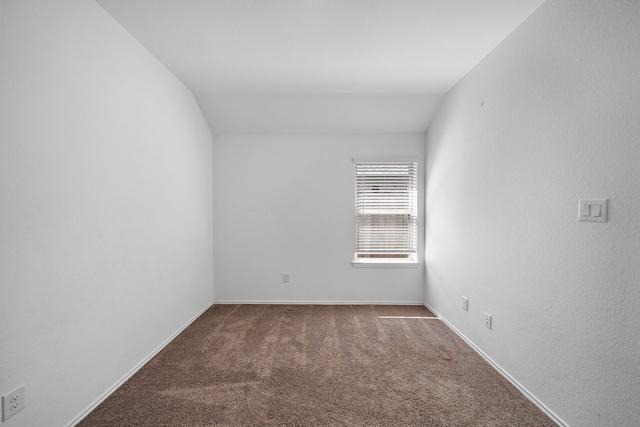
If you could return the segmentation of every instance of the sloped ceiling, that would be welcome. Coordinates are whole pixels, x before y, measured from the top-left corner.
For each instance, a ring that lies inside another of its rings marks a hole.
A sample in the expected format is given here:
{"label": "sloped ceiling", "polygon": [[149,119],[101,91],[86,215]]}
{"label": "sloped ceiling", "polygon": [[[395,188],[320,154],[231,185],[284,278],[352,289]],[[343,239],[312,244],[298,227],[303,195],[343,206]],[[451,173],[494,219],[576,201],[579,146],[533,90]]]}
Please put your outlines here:
{"label": "sloped ceiling", "polygon": [[194,92],[213,133],[425,133],[443,95],[536,9],[545,0],[96,0],[99,4]]}

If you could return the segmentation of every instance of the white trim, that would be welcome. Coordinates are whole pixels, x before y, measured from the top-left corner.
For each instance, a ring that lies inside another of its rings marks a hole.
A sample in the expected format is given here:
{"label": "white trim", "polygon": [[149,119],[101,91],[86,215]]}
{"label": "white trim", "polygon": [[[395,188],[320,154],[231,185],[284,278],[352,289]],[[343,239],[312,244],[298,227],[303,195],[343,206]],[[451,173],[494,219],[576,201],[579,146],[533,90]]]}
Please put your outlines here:
{"label": "white trim", "polygon": [[68,427],[74,426],[83,419],[130,378],[156,355],[205,312],[215,304],[211,303],[198,313],[161,344],[113,385],[109,388],[90,404],[70,422],[66,425]]}
{"label": "white trim", "polygon": [[423,301],[296,301],[274,300],[220,300],[213,303],[217,305],[295,305],[423,305]]}
{"label": "white trim", "polygon": [[475,351],[493,367],[499,373],[512,384],[529,400],[533,403],[548,416],[561,427],[570,427],[563,420],[541,402],[523,386],[480,349],[469,339],[444,318],[435,310],[426,303],[423,305],[434,314],[450,329],[462,339]]}
{"label": "white trim", "polygon": [[420,163],[420,158],[417,156],[409,156],[405,157],[401,156],[397,157],[392,156],[390,157],[382,156],[380,157],[362,157],[364,158],[354,157],[353,156],[352,161],[355,165],[355,163],[404,163],[408,162],[415,163]]}
{"label": "white trim", "polygon": [[351,262],[352,266],[357,268],[382,267],[391,268],[395,267],[404,268],[414,268],[419,267],[422,263],[415,261],[379,261],[378,259],[375,261],[363,261],[360,259]]}

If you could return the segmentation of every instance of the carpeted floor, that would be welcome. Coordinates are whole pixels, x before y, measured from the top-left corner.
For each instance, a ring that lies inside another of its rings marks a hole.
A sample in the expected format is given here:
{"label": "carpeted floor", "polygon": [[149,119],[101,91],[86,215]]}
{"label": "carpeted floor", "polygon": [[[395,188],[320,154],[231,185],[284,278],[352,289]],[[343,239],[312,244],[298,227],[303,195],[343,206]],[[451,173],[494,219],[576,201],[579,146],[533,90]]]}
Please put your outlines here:
{"label": "carpeted floor", "polygon": [[551,420],[423,306],[219,305],[211,308],[83,420],[77,426],[256,426],[260,425],[323,426],[556,426]]}

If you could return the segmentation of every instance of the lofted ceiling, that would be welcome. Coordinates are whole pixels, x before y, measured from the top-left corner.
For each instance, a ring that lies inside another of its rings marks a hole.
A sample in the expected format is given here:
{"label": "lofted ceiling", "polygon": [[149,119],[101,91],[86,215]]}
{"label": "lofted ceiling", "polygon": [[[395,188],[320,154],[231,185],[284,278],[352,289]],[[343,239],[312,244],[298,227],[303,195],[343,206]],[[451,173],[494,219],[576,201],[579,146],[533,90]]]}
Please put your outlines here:
{"label": "lofted ceiling", "polygon": [[214,134],[243,133],[255,134],[382,133],[425,133],[445,93],[451,88],[539,6],[545,0],[95,0],[131,34],[192,90]]}

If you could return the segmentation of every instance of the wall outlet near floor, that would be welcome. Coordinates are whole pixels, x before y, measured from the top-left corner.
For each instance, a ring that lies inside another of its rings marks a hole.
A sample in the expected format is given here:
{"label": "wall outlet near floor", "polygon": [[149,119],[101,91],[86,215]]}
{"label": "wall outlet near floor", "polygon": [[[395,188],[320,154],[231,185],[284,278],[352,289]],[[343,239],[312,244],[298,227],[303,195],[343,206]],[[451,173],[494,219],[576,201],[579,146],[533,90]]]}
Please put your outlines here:
{"label": "wall outlet near floor", "polygon": [[468,311],[468,298],[463,296],[462,299],[462,306],[463,310]]}
{"label": "wall outlet near floor", "polygon": [[14,415],[20,411],[25,408],[25,387],[24,385],[16,390],[6,395],[2,396],[2,420],[3,422],[7,420]]}
{"label": "wall outlet near floor", "polygon": [[290,273],[286,272],[282,274],[283,280],[284,283],[289,283],[290,281]]}
{"label": "wall outlet near floor", "polygon": [[485,312],[484,315],[484,324],[488,329],[492,329],[492,316],[489,314]]}

